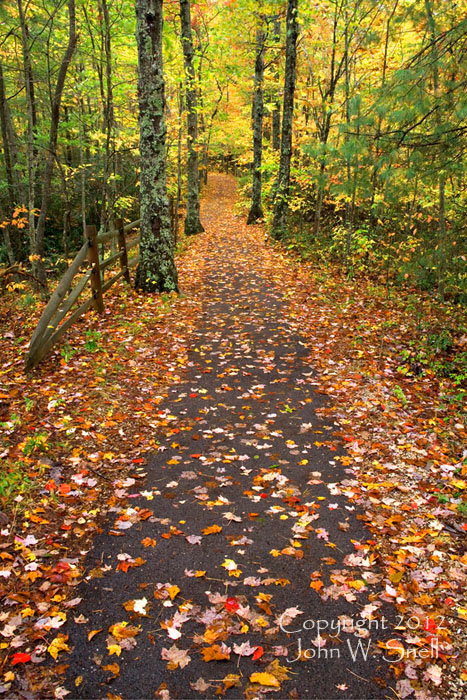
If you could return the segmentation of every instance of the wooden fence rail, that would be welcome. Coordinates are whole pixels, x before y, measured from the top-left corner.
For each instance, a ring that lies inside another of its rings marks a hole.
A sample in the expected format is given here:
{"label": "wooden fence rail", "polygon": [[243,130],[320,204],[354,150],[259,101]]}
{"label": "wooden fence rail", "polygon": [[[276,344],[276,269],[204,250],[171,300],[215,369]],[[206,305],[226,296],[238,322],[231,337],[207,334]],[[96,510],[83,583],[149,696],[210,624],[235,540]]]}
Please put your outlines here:
{"label": "wooden fence rail", "polygon": [[[140,219],[124,226],[122,219],[115,220],[114,229],[98,235],[95,226],[86,226],[86,240],[63,276],[45,308],[41,316],[31,339],[26,359],[26,370],[36,366],[47,354],[63,335],[69,327],[75,323],[79,317],[92,307],[100,314],[105,310],[103,296],[122,276],[130,284],[130,269],[138,262],[138,254],[128,258],[128,252],[139,243],[139,235],[127,243],[127,236],[139,227]],[[72,311],[81,294],[86,290],[89,282],[91,287],[91,296]],[[114,266],[118,261],[120,270],[106,280],[104,272]],[[113,246],[109,256],[105,257],[105,243],[116,242],[119,246]],[[87,260],[88,267],[73,286],[73,281]],[[99,246],[104,252],[99,256]],[[118,247],[118,252],[113,251]]]}

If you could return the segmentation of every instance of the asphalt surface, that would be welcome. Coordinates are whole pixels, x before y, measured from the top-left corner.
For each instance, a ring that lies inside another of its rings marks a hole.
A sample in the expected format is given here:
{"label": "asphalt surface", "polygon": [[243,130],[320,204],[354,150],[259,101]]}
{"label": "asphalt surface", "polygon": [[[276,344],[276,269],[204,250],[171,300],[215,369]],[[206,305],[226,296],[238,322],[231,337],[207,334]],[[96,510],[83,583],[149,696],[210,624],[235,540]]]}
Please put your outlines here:
{"label": "asphalt surface", "polygon": [[[84,598],[67,629],[72,654],[60,656],[60,663],[69,663],[65,685],[72,698],[214,698],[225,691],[225,698],[261,697],[288,698],[394,698],[388,684],[389,665],[377,643],[392,636],[380,598],[381,586],[377,562],[368,559],[366,540],[370,538],[356,505],[346,494],[353,478],[335,457],[344,454],[333,435],[338,427],[316,413],[328,400],[318,392],[311,353],[294,320],[288,319],[283,298],[245,235],[242,221],[231,216],[232,180],[217,175],[212,184],[216,194],[204,207],[204,223],[212,239],[205,265],[206,300],[182,382],[171,387],[167,401],[159,406],[166,424],[157,436],[160,446],[143,467],[146,478],[127,485],[129,499],[116,507],[87,557],[88,580],[76,592]],[[190,661],[182,668],[167,669],[170,659],[162,658],[173,645],[189,653]],[[277,685],[266,687],[248,681],[253,673],[268,673],[277,679]],[[218,644],[229,660],[206,661],[201,651]],[[123,629],[111,636],[108,628],[124,620],[131,629],[128,637]],[[140,600],[145,616],[128,610],[123,603]],[[247,647],[234,649],[246,642],[260,648],[253,658]],[[223,529],[208,536],[201,531],[216,524]],[[233,688],[221,681],[230,674],[237,676]],[[124,567],[138,557],[146,561],[141,566]],[[119,529],[127,517],[133,524],[127,529]],[[350,622],[360,620],[359,634]],[[89,642],[88,633],[101,629]],[[141,542],[156,539],[155,547]],[[291,617],[280,616],[292,607]],[[299,659],[300,647],[307,658]]]}

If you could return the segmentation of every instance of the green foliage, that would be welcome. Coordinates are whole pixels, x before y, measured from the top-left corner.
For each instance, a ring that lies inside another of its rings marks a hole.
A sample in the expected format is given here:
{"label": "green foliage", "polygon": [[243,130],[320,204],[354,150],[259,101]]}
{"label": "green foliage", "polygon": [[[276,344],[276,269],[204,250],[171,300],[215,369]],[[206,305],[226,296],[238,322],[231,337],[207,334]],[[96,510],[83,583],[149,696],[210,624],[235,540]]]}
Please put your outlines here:
{"label": "green foliage", "polygon": [[87,339],[84,345],[85,349],[89,352],[93,353],[98,352],[102,350],[100,343],[101,337],[101,333],[96,330],[91,329],[86,331],[85,335]]}

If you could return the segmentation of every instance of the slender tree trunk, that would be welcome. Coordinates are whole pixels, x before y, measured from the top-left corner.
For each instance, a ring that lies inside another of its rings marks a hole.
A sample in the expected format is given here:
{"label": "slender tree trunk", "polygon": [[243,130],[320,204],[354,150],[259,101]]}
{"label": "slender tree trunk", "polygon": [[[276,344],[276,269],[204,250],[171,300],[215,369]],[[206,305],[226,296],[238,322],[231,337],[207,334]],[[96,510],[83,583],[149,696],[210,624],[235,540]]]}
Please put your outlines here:
{"label": "slender tree trunk", "polygon": [[[265,32],[261,25],[257,30],[256,35],[256,54],[255,67],[253,111],[253,148],[254,154],[253,169],[252,202],[247,221],[248,225],[253,224],[264,217],[261,198],[262,190],[262,177],[261,173],[264,101],[263,91],[264,75],[264,64]],[[260,23],[264,22],[261,18]]]}
{"label": "slender tree trunk", "polygon": [[[109,222],[112,217],[113,201],[116,195],[115,188],[115,179],[112,180],[109,188],[109,180],[111,173],[115,174],[115,140],[114,136],[115,126],[113,93],[112,74],[112,53],[110,23],[109,10],[107,0],[101,0],[102,4],[103,28],[103,50],[105,66],[105,88],[103,87],[105,93],[104,108],[104,128],[106,136],[104,158],[103,189],[101,207],[100,224],[101,230],[105,230]],[[112,241],[114,246],[116,241]]]}
{"label": "slender tree trunk", "polygon": [[46,223],[49,203],[52,187],[52,177],[56,152],[60,114],[60,107],[66,76],[76,45],[75,0],[68,0],[69,26],[68,43],[59,70],[51,107],[51,120],[45,168],[43,177],[41,207],[37,223],[35,246],[35,264],[33,268],[37,277],[42,284],[46,286],[46,274],[43,259],[45,227]]}
{"label": "slender tree trunk", "polygon": [[[446,173],[442,170],[442,159],[440,158],[441,167],[438,179],[438,208],[439,218],[437,250],[438,266],[437,274],[438,280],[438,294],[441,300],[444,300],[444,288],[445,282],[444,278],[446,263],[446,224],[445,201]],[[435,102],[439,97],[439,52],[436,40],[436,26],[432,8],[431,0],[425,0],[425,6],[427,17],[428,28],[431,34],[432,46],[432,53],[433,89]],[[436,122],[439,129],[441,126],[441,120],[439,108],[436,112]]]}
{"label": "slender tree trunk", "polygon": [[35,199],[36,177],[37,158],[36,133],[37,122],[35,100],[34,82],[31,65],[28,33],[22,0],[17,0],[21,31],[22,48],[23,56],[23,64],[27,109],[27,131],[26,148],[27,170],[27,196],[28,218],[28,234],[30,254],[34,260],[36,256],[36,235],[35,212]]}
{"label": "slender tree trunk", "polygon": [[[15,172],[16,158],[16,146],[12,123],[8,104],[6,96],[2,65],[0,60],[0,124],[1,128],[3,152],[7,185],[8,197],[8,208],[7,219],[11,218],[15,206],[18,202],[18,190],[17,177]],[[16,260],[15,252],[12,242],[10,232],[10,226],[6,225],[2,228],[6,251],[10,265],[15,264]]]}
{"label": "slender tree trunk", "polygon": [[[381,137],[381,132],[383,120],[382,115],[378,115],[378,120],[375,139],[375,154],[374,159],[375,163],[372,171],[371,180],[372,191],[370,203],[371,215],[371,222],[373,227],[377,229],[377,223],[379,216],[379,207],[375,210],[375,200],[378,189],[378,177],[380,166],[378,162],[379,156],[379,145]],[[386,22],[385,42],[381,83],[381,88],[385,87],[386,78],[391,22],[394,16],[398,6],[399,0],[395,0],[393,8]]]}
{"label": "slender tree trunk", "polygon": [[[345,20],[344,41],[345,45],[344,52],[345,74],[345,113],[346,125],[345,142],[347,146],[347,151],[350,138],[350,76],[349,53],[349,42],[348,11],[346,5],[345,14]],[[352,208],[350,198],[351,183],[352,183],[351,167],[352,161],[349,152],[347,152],[346,160],[347,186],[347,194],[345,210],[345,222],[347,230],[346,239],[346,263],[348,268],[351,268],[351,253],[353,233]]]}
{"label": "slender tree trunk", "polygon": [[298,34],[298,24],[297,20],[298,6],[298,0],[288,0],[287,6],[286,29],[286,53],[283,110],[280,160],[279,171],[274,200],[274,212],[272,228],[272,234],[274,238],[279,239],[284,235],[286,228],[288,208],[288,198],[290,182],[290,173],[292,150],[293,116],[296,75],[296,49]]}
{"label": "slender tree trunk", "polygon": [[166,137],[165,114],[165,86],[163,72],[162,37],[163,27],[163,0],[136,0],[138,60],[138,85],[141,171],[140,180],[141,233],[140,244],[140,258],[136,276],[136,287],[146,292],[178,291],[177,273],[174,261],[174,244],[171,227],[166,181]]}
{"label": "slender tree trunk", "polygon": [[[272,114],[272,146],[273,150],[278,151],[280,147],[281,110],[279,95],[279,57],[277,57],[277,68],[274,74],[276,97]],[[274,22],[273,33],[273,40],[275,44],[279,45],[281,36],[281,25],[280,20],[276,19]]]}
{"label": "slender tree trunk", "polygon": [[174,232],[175,244],[177,244],[179,232],[179,215],[182,190],[182,144],[183,126],[182,121],[184,104],[183,95],[183,88],[182,83],[180,83],[178,93],[178,123],[177,146],[177,191],[175,205],[175,211],[174,215],[175,219],[174,224]]}
{"label": "slender tree trunk", "polygon": [[193,58],[194,54],[191,21],[190,4],[189,0],[180,0],[181,34],[185,71],[187,120],[188,155],[187,168],[187,209],[185,221],[185,235],[193,235],[204,231],[200,218],[200,211],[199,192],[200,188],[199,179],[197,144],[198,134],[198,124],[197,105],[196,82]]}

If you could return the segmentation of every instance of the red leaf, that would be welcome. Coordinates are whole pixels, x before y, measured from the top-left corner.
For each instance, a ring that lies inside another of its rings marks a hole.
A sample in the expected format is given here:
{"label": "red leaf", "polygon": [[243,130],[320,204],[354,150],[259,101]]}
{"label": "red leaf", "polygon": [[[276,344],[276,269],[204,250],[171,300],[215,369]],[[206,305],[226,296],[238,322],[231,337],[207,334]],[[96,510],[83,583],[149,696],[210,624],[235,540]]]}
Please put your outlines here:
{"label": "red leaf", "polygon": [[236,597],[228,597],[224,604],[225,609],[229,612],[234,612],[239,609],[240,606]]}
{"label": "red leaf", "polygon": [[257,646],[255,651],[253,654],[252,659],[255,660],[261,658],[264,653],[264,649],[260,646]]}
{"label": "red leaf", "polygon": [[13,655],[11,664],[14,665],[21,663],[25,663],[30,662],[31,658],[30,654],[18,652]]}

